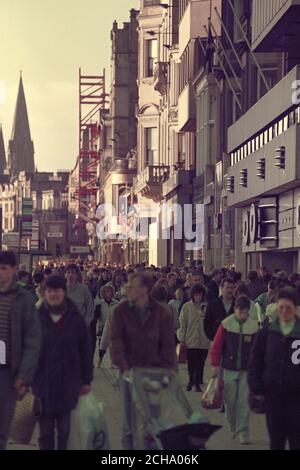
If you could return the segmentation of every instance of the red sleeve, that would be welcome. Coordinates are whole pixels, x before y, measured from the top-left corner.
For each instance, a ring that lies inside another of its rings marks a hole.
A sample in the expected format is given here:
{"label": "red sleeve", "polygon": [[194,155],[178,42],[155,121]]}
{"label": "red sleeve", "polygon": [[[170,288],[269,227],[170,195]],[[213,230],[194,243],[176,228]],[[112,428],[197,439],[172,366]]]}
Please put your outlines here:
{"label": "red sleeve", "polygon": [[212,345],[210,355],[211,353],[211,365],[214,367],[219,367],[221,362],[221,359],[223,351],[225,339],[225,330],[222,324],[221,324],[218,329],[216,334]]}

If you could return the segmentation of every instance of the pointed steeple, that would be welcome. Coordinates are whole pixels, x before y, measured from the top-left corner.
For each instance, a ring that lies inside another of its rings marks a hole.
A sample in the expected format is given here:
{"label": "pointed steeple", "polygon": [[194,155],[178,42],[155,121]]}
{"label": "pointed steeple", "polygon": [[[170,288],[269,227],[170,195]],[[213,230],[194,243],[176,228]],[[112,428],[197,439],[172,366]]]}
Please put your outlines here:
{"label": "pointed steeple", "polygon": [[3,135],[2,126],[0,123],[0,175],[3,175],[6,167],[6,158],[4,142]]}
{"label": "pointed steeple", "polygon": [[18,175],[20,171],[34,172],[35,165],[34,164],[34,150],[33,143],[31,139],[30,129],[23,83],[22,76],[21,72],[17,100],[14,117],[11,139],[9,142],[9,147],[8,164],[11,172],[11,176],[14,177]]}

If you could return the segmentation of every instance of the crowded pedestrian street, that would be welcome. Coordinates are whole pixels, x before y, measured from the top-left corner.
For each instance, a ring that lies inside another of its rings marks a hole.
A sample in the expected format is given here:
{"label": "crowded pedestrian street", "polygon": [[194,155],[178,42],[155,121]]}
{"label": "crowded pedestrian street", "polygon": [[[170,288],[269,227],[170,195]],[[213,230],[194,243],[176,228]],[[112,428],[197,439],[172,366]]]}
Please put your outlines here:
{"label": "crowded pedestrian street", "polygon": [[239,451],[289,452],[300,451],[300,7],[300,0],[90,0],[86,3],[72,0],[0,0],[0,457],[30,458],[41,460],[45,452],[52,452],[50,459],[74,457],[74,451],[94,451],[83,455],[102,465],[122,465],[132,468],[142,464],[199,465],[199,455],[215,457],[229,451],[227,458],[240,466]]}
{"label": "crowded pedestrian street", "polygon": [[[93,390],[98,399],[104,404],[105,410],[105,415],[108,427],[110,441],[112,450],[122,450],[121,435],[121,423],[120,414],[121,408],[120,395],[117,383],[117,376],[116,371],[105,366],[95,371]],[[238,441],[230,439],[227,429],[224,426],[224,415],[218,411],[206,411],[202,409],[213,423],[223,426],[207,443],[207,449],[214,450],[264,450],[268,449],[268,439],[266,430],[264,417],[259,415],[252,415],[251,420],[251,428],[253,436],[251,444],[247,447],[240,445]],[[36,429],[31,441],[29,445],[24,446],[8,442],[8,450],[38,450],[38,430]],[[201,409],[200,401],[202,396],[198,393],[193,393],[187,397],[194,410]],[[180,366],[180,378],[182,386],[184,387],[187,379],[187,370],[185,366]]]}

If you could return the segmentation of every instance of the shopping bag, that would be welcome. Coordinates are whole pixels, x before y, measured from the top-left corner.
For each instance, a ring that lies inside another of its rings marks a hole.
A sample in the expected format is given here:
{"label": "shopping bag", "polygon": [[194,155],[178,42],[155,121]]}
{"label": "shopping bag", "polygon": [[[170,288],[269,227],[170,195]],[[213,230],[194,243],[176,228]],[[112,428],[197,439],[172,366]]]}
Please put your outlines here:
{"label": "shopping bag", "polygon": [[187,352],[186,347],[184,344],[180,343],[181,344],[178,344],[176,348],[178,359],[178,363],[181,364],[185,364],[187,361]]}
{"label": "shopping bag", "polygon": [[210,379],[201,400],[202,407],[206,409],[218,409],[221,407],[222,403],[222,396],[224,384],[223,380],[217,377]]}
{"label": "shopping bag", "polygon": [[32,393],[27,393],[23,399],[16,402],[15,410],[14,413],[10,428],[9,436],[11,441],[17,444],[28,445],[31,441],[31,440],[37,420],[37,416],[35,410],[35,398]]}
{"label": "shopping bag", "polygon": [[69,450],[109,450],[109,444],[108,433],[104,413],[103,404],[96,399],[93,393],[90,393],[81,397],[76,408],[71,415],[70,431],[67,448]]}

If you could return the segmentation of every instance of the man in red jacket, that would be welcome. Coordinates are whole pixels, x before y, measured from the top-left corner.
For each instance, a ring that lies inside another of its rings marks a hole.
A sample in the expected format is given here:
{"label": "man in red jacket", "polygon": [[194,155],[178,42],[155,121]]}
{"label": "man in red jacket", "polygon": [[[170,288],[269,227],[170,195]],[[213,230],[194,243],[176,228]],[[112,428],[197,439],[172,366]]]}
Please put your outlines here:
{"label": "man in red jacket", "polygon": [[121,389],[123,420],[123,444],[126,449],[132,449],[133,445],[130,417],[131,398],[127,380],[129,370],[133,368],[159,368],[176,369],[176,353],[171,314],[165,307],[153,299],[150,294],[153,283],[152,278],[144,272],[137,272],[130,277],[128,288],[128,299],[120,303],[116,308],[113,314],[111,327],[110,350],[112,363],[118,367],[121,375],[120,385]]}

